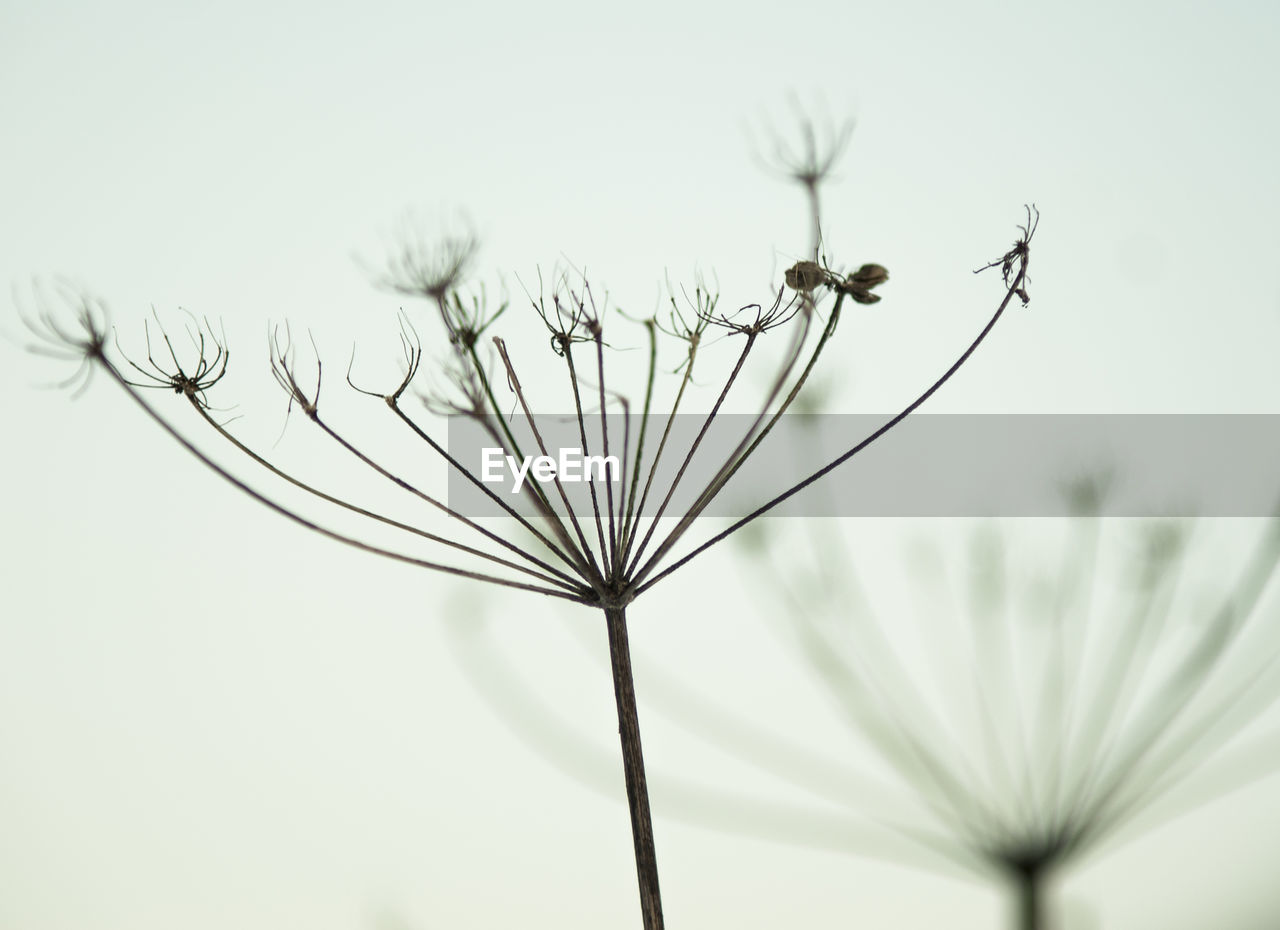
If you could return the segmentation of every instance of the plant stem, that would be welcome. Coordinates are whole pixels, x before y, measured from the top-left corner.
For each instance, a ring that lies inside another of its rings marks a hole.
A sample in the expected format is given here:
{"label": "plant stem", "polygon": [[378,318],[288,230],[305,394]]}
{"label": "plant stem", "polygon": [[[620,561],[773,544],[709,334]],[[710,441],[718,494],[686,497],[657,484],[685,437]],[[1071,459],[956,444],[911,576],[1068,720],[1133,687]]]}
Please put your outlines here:
{"label": "plant stem", "polygon": [[641,744],[633,677],[624,608],[605,608],[623,761],[633,837],[644,930],[663,930],[663,922],[652,824]]}
{"label": "plant stem", "polygon": [[1029,866],[1018,869],[1015,873],[1017,904],[1017,930],[1047,930],[1043,921],[1042,872],[1038,867]]}

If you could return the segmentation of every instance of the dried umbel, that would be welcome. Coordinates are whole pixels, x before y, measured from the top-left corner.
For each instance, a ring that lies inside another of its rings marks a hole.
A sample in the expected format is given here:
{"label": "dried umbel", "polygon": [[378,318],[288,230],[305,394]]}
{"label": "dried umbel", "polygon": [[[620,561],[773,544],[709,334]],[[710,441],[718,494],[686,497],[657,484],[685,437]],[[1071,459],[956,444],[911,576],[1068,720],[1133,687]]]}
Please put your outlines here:
{"label": "dried umbel", "polygon": [[[917,801],[892,818],[866,797],[850,805],[852,814],[871,815],[935,855],[919,860],[1005,881],[1014,895],[1015,930],[1043,930],[1057,925],[1050,915],[1050,890],[1061,874],[1125,831],[1179,813],[1258,776],[1254,767],[1224,765],[1249,745],[1234,742],[1273,707],[1280,694],[1277,581],[1280,574],[1280,519],[1240,521],[1102,519],[1097,505],[1071,520],[1013,520],[976,525],[959,548],[919,539],[921,557],[909,575],[913,591],[950,590],[923,611],[886,610],[864,565],[869,546],[855,547],[843,533],[807,533],[788,560],[760,560],[753,574],[829,695]],[[1096,486],[1071,489],[1076,499],[1098,501]],[[1222,566],[1220,548],[1233,552],[1231,568]]]}
{"label": "dried umbel", "polygon": [[[600,452],[635,447],[635,467],[617,490],[608,482],[602,495],[592,487],[591,510],[584,518],[570,506],[562,481],[527,482],[522,491],[535,516],[529,518],[451,454],[430,414],[443,411],[475,419],[504,453],[526,461],[524,445],[549,454],[537,425],[544,410],[523,386],[517,367],[528,362],[527,346],[508,342],[490,329],[508,305],[493,308],[465,278],[475,247],[471,236],[446,238],[437,251],[415,240],[398,249],[380,283],[399,293],[421,299],[428,321],[399,320],[404,374],[381,387],[357,386],[349,368],[347,384],[378,402],[370,411],[425,444],[450,470],[478,488],[513,522],[509,530],[497,533],[416,486],[397,469],[365,452],[330,417],[321,393],[322,361],[303,367],[287,327],[272,329],[269,364],[290,408],[298,410],[335,445],[336,455],[354,457],[371,477],[433,507],[445,524],[432,530],[349,502],[351,495],[315,486],[295,477],[238,438],[211,416],[208,394],[221,383],[230,358],[225,339],[205,324],[188,330],[193,360],[180,365],[181,349],[162,332],[166,352],[153,351],[148,330],[144,365],[108,348],[100,315],[81,313],[87,339],[57,324],[52,313],[43,311],[31,324],[62,355],[103,371],[165,430],[216,474],[280,515],[312,531],[362,551],[458,577],[530,592],[601,610],[608,635],[644,925],[649,930],[663,926],[658,877],[629,654],[626,611],[632,601],[673,572],[851,458],[929,398],[978,348],[1023,283],[1016,273],[988,323],[953,365],[877,431],[792,487],[780,488],[748,515],[690,548],[688,541],[702,515],[796,400],[820,360],[848,304],[878,301],[870,291],[888,278],[883,266],[867,264],[848,274],[805,261],[789,271],[771,298],[730,313],[719,312],[714,295],[699,286],[683,305],[673,296],[669,318],[639,321],[648,349],[647,379],[634,406],[609,376],[607,333],[619,319],[584,279],[560,275],[530,299],[550,338],[548,361],[564,371],[586,454],[590,454],[588,422],[599,416]],[[143,387],[168,387],[184,400],[198,421],[283,485],[302,491],[319,507],[343,510],[445,552],[446,562],[330,529],[316,516],[280,502],[216,462],[146,401]],[[786,331],[787,344],[772,367],[749,430],[693,489],[693,504],[671,524],[668,508],[677,488],[690,481],[693,457],[711,455],[702,440],[767,334]],[[695,366],[703,374],[707,328],[718,327],[740,346],[699,436],[684,449],[669,441],[672,420],[683,405]],[[659,377],[676,360],[666,429],[657,437],[646,432],[668,384]],[[442,365],[429,366],[420,332],[425,325],[441,326]],[[628,414],[622,436],[610,432],[609,408],[642,411],[635,437]],[[795,175],[816,209],[816,188],[831,162],[814,154],[821,173]],[[534,431],[534,440],[519,438],[512,426],[510,395]],[[673,479],[659,469],[659,463],[677,465]],[[421,399],[424,408],[408,410],[405,398]],[[661,501],[650,517],[645,501]],[[423,384],[432,373],[445,383]]]}

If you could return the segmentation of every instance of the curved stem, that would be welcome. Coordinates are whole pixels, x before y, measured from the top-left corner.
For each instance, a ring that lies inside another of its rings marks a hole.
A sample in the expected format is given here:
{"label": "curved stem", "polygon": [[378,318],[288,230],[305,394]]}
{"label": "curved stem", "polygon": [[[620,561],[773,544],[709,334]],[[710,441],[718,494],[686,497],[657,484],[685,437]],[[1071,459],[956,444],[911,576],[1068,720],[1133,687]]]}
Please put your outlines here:
{"label": "curved stem", "polygon": [[[188,396],[189,403],[211,428],[240,451],[276,476],[290,484],[329,503],[392,527],[531,576],[553,585],[558,585],[576,593],[581,586],[578,582],[516,546],[441,505],[433,499],[420,495],[449,514],[522,556],[550,573],[546,575],[514,562],[373,512],[324,492],[288,474],[251,449],[210,416],[207,409],[194,396]],[[413,492],[417,491],[387,473],[329,430],[315,417],[315,421],[328,433],[372,467]]]}

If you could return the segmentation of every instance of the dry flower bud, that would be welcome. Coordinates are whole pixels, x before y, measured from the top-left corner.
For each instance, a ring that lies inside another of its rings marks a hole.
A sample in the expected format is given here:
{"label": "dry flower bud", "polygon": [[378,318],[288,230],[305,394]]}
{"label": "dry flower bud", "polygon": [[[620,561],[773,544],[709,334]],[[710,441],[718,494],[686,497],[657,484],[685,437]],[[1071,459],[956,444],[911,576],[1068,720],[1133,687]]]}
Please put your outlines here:
{"label": "dry flower bud", "polygon": [[858,285],[846,282],[839,285],[839,290],[846,295],[852,298],[856,302],[862,304],[871,304],[877,302],[881,299],[879,295],[873,294]]}
{"label": "dry flower bud", "polygon": [[849,281],[865,288],[871,288],[888,280],[888,270],[879,264],[869,263],[863,265],[855,272],[849,276]]}
{"label": "dry flower bud", "polygon": [[785,281],[787,286],[799,292],[810,292],[827,281],[827,274],[819,264],[813,261],[799,261],[785,272]]}
{"label": "dry flower bud", "polygon": [[879,264],[869,263],[861,266],[857,271],[850,274],[838,284],[838,290],[850,297],[856,302],[863,304],[871,304],[879,301],[881,296],[870,293],[870,289],[875,287],[888,279],[888,270]]}

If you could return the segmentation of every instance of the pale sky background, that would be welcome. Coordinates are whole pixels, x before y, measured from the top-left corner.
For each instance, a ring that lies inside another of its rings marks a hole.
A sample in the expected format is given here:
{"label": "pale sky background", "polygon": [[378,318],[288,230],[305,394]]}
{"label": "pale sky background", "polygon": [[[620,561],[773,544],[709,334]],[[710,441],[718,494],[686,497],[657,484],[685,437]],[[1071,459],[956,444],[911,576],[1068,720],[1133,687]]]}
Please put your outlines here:
{"label": "pale sky background", "polygon": [[[264,371],[266,320],[310,328],[328,361],[334,416],[372,436],[391,426],[377,401],[354,402],[339,384],[353,337],[370,376],[394,372],[397,297],[375,290],[353,256],[379,261],[409,208],[431,229],[468,216],[485,243],[478,265],[492,287],[569,259],[637,315],[654,309],[662,280],[716,273],[725,307],[758,301],[807,246],[803,201],[753,161],[746,126],[786,122],[790,92],[858,119],[850,154],[824,201],[829,257],[848,266],[878,260],[892,271],[880,304],[846,320],[827,364],[838,410],[893,411],[939,374],[984,323],[1000,294],[998,278],[970,271],[1008,249],[1029,200],[1043,213],[1032,256],[1031,309],[1014,311],[928,409],[937,412],[1278,412],[1280,133],[1274,98],[1280,7],[1270,3],[1014,3],[646,4],[425,5],[375,2],[357,4],[4,3],[0,23],[0,273],[21,292],[35,275],[69,274],[109,302],[124,344],[137,348],[144,314],[182,307],[223,322],[235,356],[220,403],[237,405],[237,429],[266,449],[280,436],[285,400]],[[10,301],[0,371],[4,434],[0,614],[0,930],[470,928],[639,926],[621,771],[614,800],[582,790],[514,737],[459,670],[446,627],[449,616],[489,617],[504,650],[586,736],[612,749],[616,725],[608,680],[566,633],[566,621],[605,634],[591,611],[496,595],[339,548],[286,523],[209,475],[101,376],[81,399],[37,387],[70,372],[25,353]],[[989,886],[915,869],[718,834],[664,819],[657,797],[657,844],[669,927],[1003,927],[1004,899]],[[1280,849],[1280,779],[1274,776],[1090,860],[1063,885],[1072,928],[1274,927],[1280,899],[1262,889]],[[646,661],[837,755],[848,741],[792,656],[768,632],[732,548],[674,575],[633,607],[633,648]],[[772,786],[650,712],[642,720],[650,769],[769,796]],[[277,452],[338,483],[352,472],[296,420]],[[176,398],[158,391],[148,398],[204,440]],[[542,340],[520,344],[529,372],[553,366]]]}

